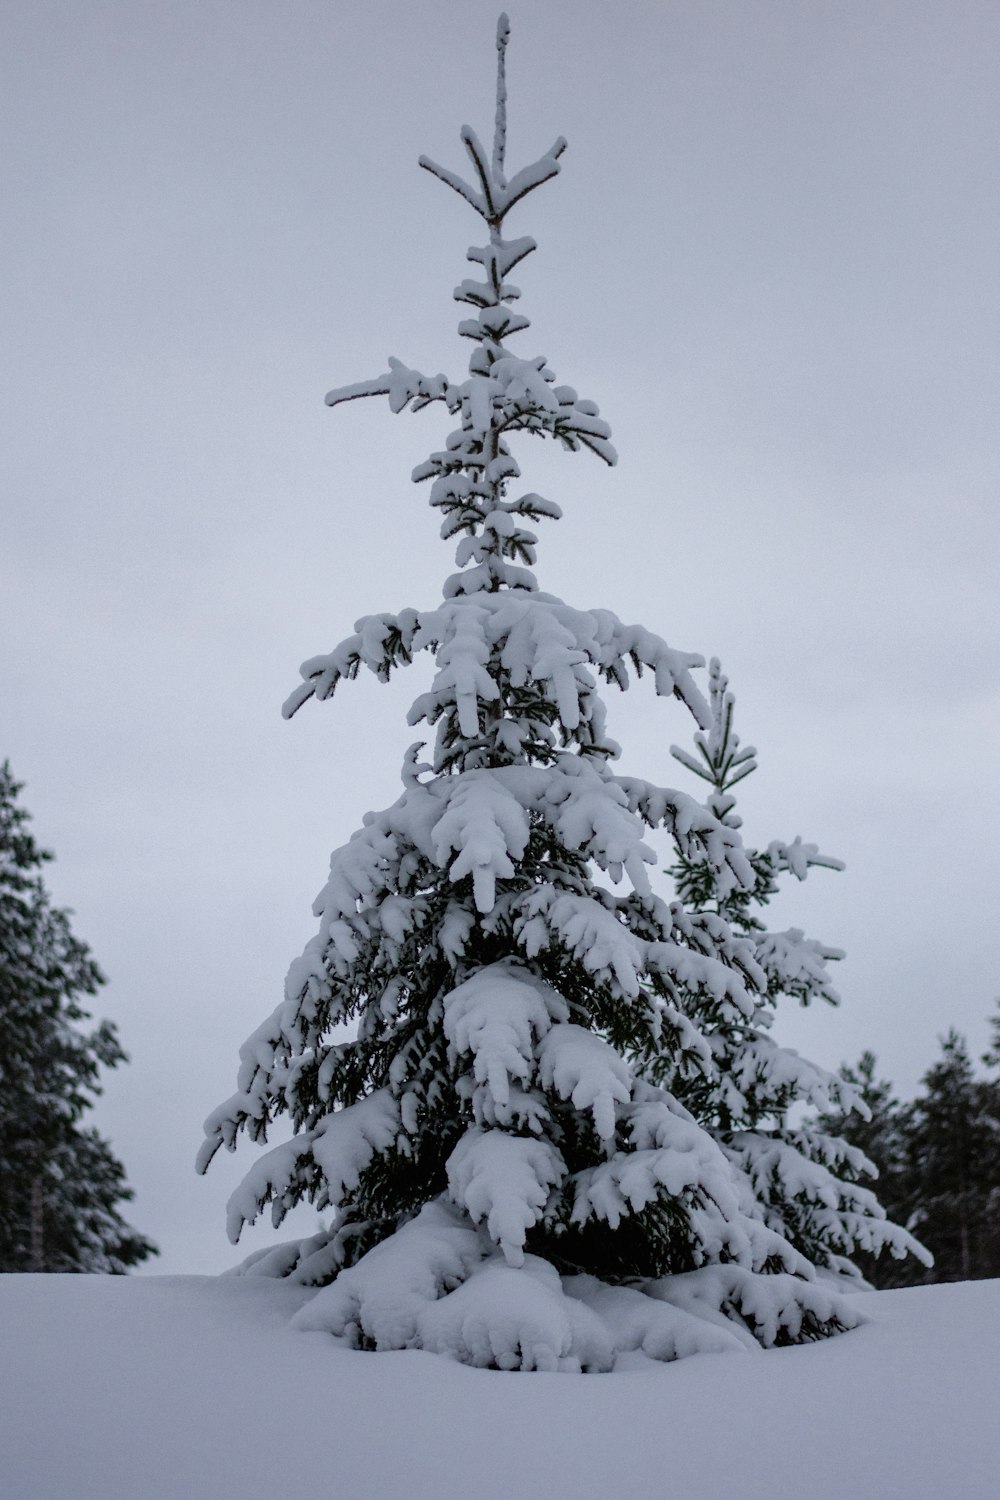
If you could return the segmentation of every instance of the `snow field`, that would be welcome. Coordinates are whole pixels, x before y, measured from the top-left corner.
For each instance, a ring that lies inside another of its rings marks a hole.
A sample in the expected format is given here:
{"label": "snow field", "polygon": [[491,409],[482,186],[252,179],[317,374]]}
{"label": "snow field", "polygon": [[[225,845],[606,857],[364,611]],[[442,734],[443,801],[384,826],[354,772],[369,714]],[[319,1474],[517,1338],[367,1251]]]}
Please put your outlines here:
{"label": "snow field", "polygon": [[345,1349],[326,1334],[294,1330],[290,1321],[316,1294],[272,1278],[11,1276],[0,1278],[0,1448],[3,1495],[10,1500],[238,1500],[278,1493],[352,1500],[605,1500],[627,1495],[680,1500],[995,1500],[1000,1463],[1000,1281],[954,1284],[858,1295],[865,1326],[821,1343],[747,1354],[696,1356],[665,1365],[633,1355],[630,1368],[605,1376],[481,1371],[420,1351],[367,1354]]}

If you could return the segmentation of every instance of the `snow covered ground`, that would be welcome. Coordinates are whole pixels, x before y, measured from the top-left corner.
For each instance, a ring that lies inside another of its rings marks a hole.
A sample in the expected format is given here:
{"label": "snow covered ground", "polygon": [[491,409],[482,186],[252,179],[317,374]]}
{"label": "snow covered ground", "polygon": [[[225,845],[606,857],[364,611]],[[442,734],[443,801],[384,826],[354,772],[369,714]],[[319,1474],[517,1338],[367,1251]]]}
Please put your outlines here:
{"label": "snow covered ground", "polygon": [[293,1331],[287,1321],[313,1293],[271,1280],[195,1277],[4,1276],[0,1280],[0,1491],[9,1500],[243,1500],[272,1495],[335,1496],[339,1500],[612,1500],[624,1496],[694,1500],[995,1500],[1000,1479],[1000,1280],[865,1294],[866,1327],[818,1345],[753,1354],[707,1355],[605,1375],[503,1374],[471,1369],[419,1352],[372,1355],[344,1350],[326,1335]]}

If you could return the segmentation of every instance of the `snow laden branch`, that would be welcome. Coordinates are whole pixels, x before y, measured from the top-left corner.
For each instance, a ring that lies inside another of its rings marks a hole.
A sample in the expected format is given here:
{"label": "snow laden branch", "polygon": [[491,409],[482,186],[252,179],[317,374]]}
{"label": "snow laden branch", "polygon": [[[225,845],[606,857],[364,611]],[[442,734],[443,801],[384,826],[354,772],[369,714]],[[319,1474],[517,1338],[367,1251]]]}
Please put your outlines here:
{"label": "snow laden branch", "polygon": [[[437,768],[449,762],[462,735],[475,745],[474,762],[484,763],[483,755],[514,759],[531,746],[540,757],[552,754],[558,740],[577,743],[589,752],[615,756],[619,748],[606,737],[604,708],[591,667],[606,681],[626,690],[630,673],[651,673],[657,696],[679,698],[699,723],[710,721],[710,710],[691,674],[704,660],[696,654],[676,650],[646,628],[625,624],[608,610],[580,611],[547,594],[512,589],[495,593],[457,593],[434,610],[367,616],[357,622],[354,633],[329,653],[309,659],[301,668],[303,683],[288,697],[283,712],[289,718],[310,698],[329,699],[341,681],[355,678],[362,666],[383,681],[422,650],[434,652],[438,669],[430,691],[415,701],[408,722],[440,723]],[[447,582],[446,591],[466,585],[471,575],[460,573]],[[517,703],[518,715],[500,711]]]}

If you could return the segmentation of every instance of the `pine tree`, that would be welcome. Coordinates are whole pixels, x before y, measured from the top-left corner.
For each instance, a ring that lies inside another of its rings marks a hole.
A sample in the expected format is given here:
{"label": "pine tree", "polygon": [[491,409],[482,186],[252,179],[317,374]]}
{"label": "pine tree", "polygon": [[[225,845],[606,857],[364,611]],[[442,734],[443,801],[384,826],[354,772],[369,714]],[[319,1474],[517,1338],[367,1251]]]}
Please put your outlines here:
{"label": "pine tree", "polygon": [[1000,996],[995,1002],[995,1012],[989,1019],[990,1039],[986,1052],[982,1055],[982,1062],[990,1069],[1000,1069]]}
{"label": "pine tree", "polygon": [[[237,1092],[208,1118],[199,1169],[243,1134],[262,1144],[278,1119],[294,1132],[260,1156],[229,1204],[232,1239],[269,1204],[274,1224],[303,1199],[336,1213],[320,1234],[252,1257],[243,1269],[322,1287],[296,1320],[367,1348],[419,1347],[495,1368],[608,1369],[625,1349],[664,1359],[700,1350],[791,1343],[851,1327],[859,1317],[789,1240],[769,1226],[750,1179],[681,1100],[721,1089],[719,1060],[698,1019],[710,1011],[716,1031],[751,1024],[769,981],[749,940],[722,915],[670,905],[650,889],[647,829],[665,826],[692,867],[704,864],[724,897],[759,884],[736,830],[685,794],[616,773],[598,680],[626,688],[631,667],[710,730],[713,716],[691,673],[704,662],[604,609],[578,610],[537,587],[534,524],[561,514],[551,501],[521,489],[511,441],[523,432],[616,462],[607,423],[539,357],[521,358],[506,343],[529,328],[509,276],[536,243],[506,236],[507,213],[560,170],[564,140],[511,177],[505,168],[507,18],[498,25],[497,103],[492,153],[464,126],[472,181],[423,157],[420,163],[485,221],[489,241],[467,251],[479,271],[454,293],[472,312],[458,327],[473,346],[466,380],[429,377],[392,358],[384,375],[330,392],[329,405],[384,394],[394,412],[442,402],[458,425],[412,477],[426,483],[445,538],[458,538],[457,566],[437,607],[366,616],[335,650],[306,662],[286,715],[367,669],[383,681],[421,650],[433,653],[437,674],[407,719],[437,728],[429,760],[413,745],[403,761],[403,793],[332,856],[330,877],[316,904],[321,929],[289,972],[284,1000],[243,1045]],[[654,1058],[667,1058],[660,1083],[649,1078]],[[352,1041],[334,1039],[345,1021],[357,1027]]]}
{"label": "pine tree", "polygon": [[[841,1065],[840,1076],[859,1096],[864,1109],[825,1112],[819,1116],[820,1127],[862,1153],[877,1173],[875,1191],[888,1218],[909,1227],[915,1199],[910,1144],[913,1108],[897,1099],[891,1081],[876,1077],[876,1055],[866,1049],[855,1066]],[[888,1246],[877,1252],[856,1248],[851,1257],[868,1283],[877,1288],[894,1288],[928,1281],[928,1262],[894,1256]]]}
{"label": "pine tree", "polygon": [[128,1227],[116,1206],[133,1198],[120,1163],[98,1132],[79,1123],[100,1091],[99,1070],[127,1061],[112,1024],[103,1020],[90,1032],[80,1029],[89,1016],[81,997],[94,995],[105,980],[85,945],[72,934],[68,913],[53,907],[39,871],[52,855],[38,848],[28,828],[29,814],[16,802],[20,789],[6,761],[0,768],[0,1271],[123,1272],[156,1252],[153,1245]]}
{"label": "pine tree", "polygon": [[968,1280],[1000,1275],[1000,1089],[995,1082],[975,1077],[965,1038],[952,1028],[941,1041],[941,1058],[923,1075],[922,1088],[912,1107],[909,1126],[911,1221],[934,1255],[934,1270],[928,1281]]}
{"label": "pine tree", "polygon": [[[671,872],[679,899],[689,913],[713,915],[750,941],[767,984],[756,997],[752,1013],[734,1021],[720,1012],[712,996],[692,992],[683,1005],[711,1047],[715,1067],[678,1091],[682,1100],[716,1137],[726,1154],[748,1179],[766,1223],[816,1265],[838,1274],[857,1276],[856,1255],[874,1259],[886,1252],[898,1261],[910,1253],[926,1261],[926,1255],[909,1234],[887,1219],[883,1206],[860,1179],[876,1170],[848,1129],[832,1129],[832,1119],[865,1121],[872,1108],[863,1083],[844,1071],[839,1077],[777,1044],[771,1032],[782,1001],[840,1003],[827,966],[844,955],[795,929],[770,931],[761,915],[789,874],[801,882],[816,866],[842,871],[843,864],[796,837],[790,844],[775,840],[764,848],[745,850],[754,880],[738,887],[720,879],[702,854],[692,860],[681,847]],[[733,789],[757,769],[756,750],[742,746],[734,727],[735,700],[718,660],[712,659],[709,672],[711,726],[694,737],[695,755],[672,745],[672,756],[712,788],[704,807],[723,827],[742,828]],[[653,1062],[653,1078],[669,1077],[670,1057]],[[822,1113],[819,1119],[795,1121],[803,1106]]]}

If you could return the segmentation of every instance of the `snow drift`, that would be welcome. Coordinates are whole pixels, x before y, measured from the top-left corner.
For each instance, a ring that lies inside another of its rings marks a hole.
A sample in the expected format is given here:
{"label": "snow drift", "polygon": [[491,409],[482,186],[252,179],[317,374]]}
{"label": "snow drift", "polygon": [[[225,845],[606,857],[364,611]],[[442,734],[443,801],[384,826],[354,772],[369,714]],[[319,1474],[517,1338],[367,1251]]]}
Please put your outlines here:
{"label": "snow drift", "polygon": [[12,1500],[239,1500],[271,1494],[332,1495],[347,1500],[600,1500],[628,1494],[695,1500],[844,1500],[994,1500],[1000,1468],[1000,1280],[861,1294],[852,1299],[867,1321],[857,1330],[820,1343],[724,1358],[702,1355],[665,1365],[633,1353],[628,1371],[596,1377],[536,1373],[516,1379],[414,1351],[367,1355],[291,1327],[318,1294],[271,1278],[0,1276],[0,1488]]}

